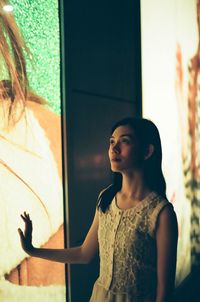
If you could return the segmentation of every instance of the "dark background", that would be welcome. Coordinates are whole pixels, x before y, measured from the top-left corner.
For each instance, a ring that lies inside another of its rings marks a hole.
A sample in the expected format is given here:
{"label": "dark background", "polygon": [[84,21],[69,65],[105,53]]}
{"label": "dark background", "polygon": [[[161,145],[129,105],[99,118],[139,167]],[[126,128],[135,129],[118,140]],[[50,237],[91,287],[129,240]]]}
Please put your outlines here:
{"label": "dark background", "polygon": [[[100,191],[112,182],[107,153],[110,131],[114,123],[123,117],[141,115],[140,32],[140,14],[139,1],[128,0],[124,1],[92,1],[72,0],[70,1],[62,1],[60,9],[61,17],[62,50],[63,104],[63,110],[64,120],[67,124],[66,141],[67,156],[68,200],[69,219],[67,220],[70,242],[70,246],[76,246],[82,243],[93,219],[97,198]],[[98,256],[88,265],[71,265],[70,270],[72,302],[85,302],[89,300],[94,282],[98,275]]]}

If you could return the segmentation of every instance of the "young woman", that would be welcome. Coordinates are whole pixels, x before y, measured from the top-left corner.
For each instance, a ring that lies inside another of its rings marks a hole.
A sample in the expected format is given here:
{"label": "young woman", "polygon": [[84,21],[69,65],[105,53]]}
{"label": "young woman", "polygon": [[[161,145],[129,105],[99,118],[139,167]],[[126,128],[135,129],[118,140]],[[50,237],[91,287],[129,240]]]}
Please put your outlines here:
{"label": "young woman", "polygon": [[172,301],[174,287],[176,264],[176,258],[178,231],[176,215],[171,204],[166,197],[166,186],[161,167],[162,153],[159,133],[155,125],[149,120],[141,118],[127,118],[118,122],[111,131],[110,144],[108,153],[111,165],[111,169],[114,173],[114,183],[100,193],[93,222],[83,244],[75,248],[63,249],[43,249],[33,247],[31,238],[32,232],[32,223],[28,214],[21,215],[25,223],[25,232],[19,231],[23,249],[32,256],[65,263],[88,263],[99,249],[100,261],[100,274],[94,285],[90,302],[168,302]]}

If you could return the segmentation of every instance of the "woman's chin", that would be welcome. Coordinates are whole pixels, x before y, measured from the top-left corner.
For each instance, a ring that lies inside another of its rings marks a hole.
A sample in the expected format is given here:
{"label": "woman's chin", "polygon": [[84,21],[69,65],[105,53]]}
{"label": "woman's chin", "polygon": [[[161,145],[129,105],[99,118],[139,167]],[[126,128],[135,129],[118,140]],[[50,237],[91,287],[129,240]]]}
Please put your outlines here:
{"label": "woman's chin", "polygon": [[111,166],[111,171],[114,172],[121,172],[121,169],[119,167],[115,167]]}

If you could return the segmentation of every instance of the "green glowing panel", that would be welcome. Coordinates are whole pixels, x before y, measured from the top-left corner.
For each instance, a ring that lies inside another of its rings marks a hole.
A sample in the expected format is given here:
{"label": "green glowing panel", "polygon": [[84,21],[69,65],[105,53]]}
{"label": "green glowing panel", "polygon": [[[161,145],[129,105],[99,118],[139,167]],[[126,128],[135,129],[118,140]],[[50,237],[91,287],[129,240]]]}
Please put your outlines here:
{"label": "green glowing panel", "polygon": [[27,62],[27,68],[28,76],[31,88],[39,95],[48,100],[50,109],[56,113],[60,113],[60,52],[59,29],[58,4],[58,0],[11,0],[10,2],[14,8],[13,14],[14,13],[16,21],[31,52],[33,57],[32,59],[26,56]]}

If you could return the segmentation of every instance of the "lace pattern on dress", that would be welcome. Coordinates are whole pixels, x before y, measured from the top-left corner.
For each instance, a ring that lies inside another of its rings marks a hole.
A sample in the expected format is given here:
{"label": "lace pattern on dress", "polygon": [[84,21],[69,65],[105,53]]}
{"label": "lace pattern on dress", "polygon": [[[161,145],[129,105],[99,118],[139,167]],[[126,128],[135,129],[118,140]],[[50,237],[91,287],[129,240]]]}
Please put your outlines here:
{"label": "lace pattern on dress", "polygon": [[100,275],[97,282],[106,289],[111,291],[114,293],[128,293],[136,295],[147,296],[156,289],[156,250],[155,231],[157,218],[160,212],[166,205],[171,203],[153,191],[142,201],[140,205],[126,210],[122,210],[118,208],[115,202],[115,197],[112,201],[108,210],[104,213],[99,210],[99,226],[98,233],[100,257]]}

